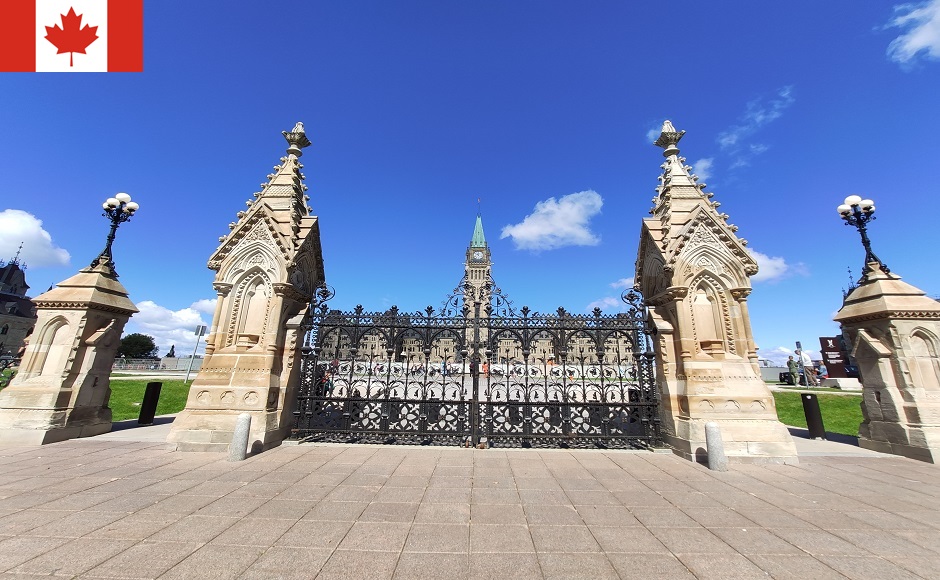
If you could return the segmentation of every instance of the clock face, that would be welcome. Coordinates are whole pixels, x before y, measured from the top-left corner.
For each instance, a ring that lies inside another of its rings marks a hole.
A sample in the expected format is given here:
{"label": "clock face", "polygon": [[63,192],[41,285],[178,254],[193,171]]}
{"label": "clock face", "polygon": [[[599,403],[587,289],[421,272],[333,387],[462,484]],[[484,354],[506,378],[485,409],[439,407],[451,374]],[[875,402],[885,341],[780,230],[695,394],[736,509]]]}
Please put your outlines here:
{"label": "clock face", "polygon": [[484,254],[480,251],[474,251],[472,255],[473,259],[478,260],[482,259]]}

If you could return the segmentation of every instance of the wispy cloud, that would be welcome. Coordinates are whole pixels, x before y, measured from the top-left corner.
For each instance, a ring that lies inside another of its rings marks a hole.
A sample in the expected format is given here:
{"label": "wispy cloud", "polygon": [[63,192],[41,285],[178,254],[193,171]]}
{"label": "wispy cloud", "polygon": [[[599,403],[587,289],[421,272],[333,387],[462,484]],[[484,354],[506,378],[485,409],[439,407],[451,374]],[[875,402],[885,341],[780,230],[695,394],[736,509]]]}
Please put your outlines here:
{"label": "wispy cloud", "polygon": [[[172,310],[147,299],[136,304],[140,311],[131,318],[125,330],[125,334],[139,332],[153,337],[161,355],[167,353],[171,345],[176,345],[176,356],[189,356],[196,342],[194,331],[197,325],[208,324],[215,307],[216,299],[204,299],[195,302],[189,307],[178,310]],[[200,342],[200,352],[204,352],[204,342]]]}
{"label": "wispy cloud", "polygon": [[737,123],[719,135],[717,141],[723,152],[733,157],[730,168],[734,168],[748,165],[751,158],[764,152],[768,149],[768,145],[757,143],[748,143],[747,140],[757,133],[763,127],[781,117],[784,111],[795,102],[792,86],[783,86],[771,99],[759,98],[747,103],[745,112]]}
{"label": "wispy cloud", "polygon": [[593,190],[588,190],[564,196],[557,200],[553,197],[537,203],[532,213],[527,216],[518,224],[505,226],[501,233],[501,238],[511,237],[517,249],[536,251],[550,250],[568,246],[584,246],[597,245],[601,239],[590,230],[590,219],[599,213],[603,204],[602,197]]}
{"label": "wispy cloud", "polygon": [[632,289],[634,284],[635,278],[633,277],[626,277],[628,278],[623,278],[609,284],[613,288],[619,290]]}
{"label": "wispy cloud", "polygon": [[[589,312],[594,310],[594,308],[599,308],[604,311],[612,311],[616,312],[625,311],[630,307],[618,296],[606,296],[590,302],[584,309]],[[632,289],[635,281],[634,277],[625,277],[610,283],[609,287],[620,291]]]}
{"label": "wispy cloud", "polygon": [[[793,349],[783,346],[779,346],[768,350],[762,349],[758,350],[758,357],[769,361],[776,366],[786,366],[786,362],[790,356],[794,356],[795,360],[797,357]],[[818,360],[822,359],[820,351],[804,347],[803,351],[810,361],[814,360]]]}
{"label": "wispy cloud", "polygon": [[776,282],[788,277],[795,275],[808,275],[806,267],[803,263],[790,264],[782,257],[772,257],[752,249],[748,247],[747,251],[758,264],[759,270],[757,274],[751,277],[751,282]]}
{"label": "wispy cloud", "polygon": [[659,123],[648,130],[646,134],[647,141],[651,144],[655,142],[659,137],[662,131],[663,122],[660,121]]}
{"label": "wispy cloud", "polygon": [[903,65],[911,65],[920,56],[932,60],[940,60],[940,0],[932,0],[916,4],[902,4],[894,7],[895,15],[884,28],[901,28],[904,32],[890,43],[887,49],[887,54],[889,58]]}
{"label": "wispy cloud", "polygon": [[28,212],[16,209],[7,209],[0,212],[0,259],[9,260],[15,256],[21,243],[23,244],[19,259],[30,267],[65,266],[69,264],[70,258],[69,252],[56,246],[50,234],[42,226],[43,222]]}
{"label": "wispy cloud", "polygon": [[625,311],[629,306],[618,297],[605,297],[600,299],[593,301],[586,306],[586,311],[592,311],[596,308],[599,308],[603,311],[611,312],[612,311]]}
{"label": "wispy cloud", "polygon": [[701,181],[707,181],[712,175],[712,171],[714,163],[714,158],[704,158],[697,161],[692,164],[694,174],[698,175]]}

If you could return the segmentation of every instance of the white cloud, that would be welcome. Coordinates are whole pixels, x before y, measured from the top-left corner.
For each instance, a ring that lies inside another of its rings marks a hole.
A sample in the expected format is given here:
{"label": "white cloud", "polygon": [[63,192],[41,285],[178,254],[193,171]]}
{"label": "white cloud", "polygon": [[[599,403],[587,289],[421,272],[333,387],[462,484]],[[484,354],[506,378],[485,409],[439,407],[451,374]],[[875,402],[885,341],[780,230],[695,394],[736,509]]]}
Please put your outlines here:
{"label": "white cloud", "polygon": [[[171,345],[176,345],[176,356],[189,356],[196,342],[194,331],[197,325],[208,325],[214,308],[215,299],[205,299],[195,302],[189,307],[174,311],[147,300],[136,304],[140,311],[131,318],[125,329],[125,334],[140,333],[154,337],[161,356],[167,353]],[[199,352],[204,352],[204,341],[200,341]],[[209,314],[207,322],[200,312]]]}
{"label": "white cloud", "polygon": [[[789,356],[793,356],[798,360],[793,349],[782,346],[779,346],[769,350],[759,349],[758,354],[758,358],[769,360],[776,366],[785,366]],[[821,355],[819,351],[804,347],[803,352],[813,361],[822,359]]]}
{"label": "white cloud", "polygon": [[553,197],[537,203],[532,213],[527,216],[518,224],[504,226],[500,238],[512,237],[516,249],[538,251],[555,249],[567,246],[580,246],[597,245],[601,239],[590,230],[590,219],[599,213],[603,204],[602,197],[593,190],[588,190],[564,196],[557,200]]}
{"label": "white cloud", "polygon": [[732,169],[748,165],[749,159],[766,151],[769,147],[763,144],[753,144],[745,142],[763,127],[782,116],[784,111],[795,102],[791,85],[778,89],[775,97],[766,102],[762,97],[747,103],[745,112],[740,119],[739,123],[718,135],[717,141],[722,150],[736,158],[729,167]]}
{"label": "white cloud", "polygon": [[894,7],[896,15],[886,26],[886,28],[901,28],[905,32],[893,40],[888,46],[887,53],[890,59],[902,64],[911,64],[922,52],[925,59],[940,60],[940,0],[931,0],[917,4],[902,4]]}
{"label": "white cloud", "polygon": [[751,282],[759,282],[778,281],[795,272],[794,269],[788,265],[783,257],[772,257],[752,249],[748,248],[747,251],[757,262],[759,268],[759,272],[751,278]]}
{"label": "white cloud", "polygon": [[603,311],[624,311],[628,309],[629,305],[623,302],[621,298],[608,296],[594,301],[588,304],[585,311],[593,311],[594,308],[599,308]]}
{"label": "white cloud", "polygon": [[0,259],[7,260],[15,256],[20,244],[24,244],[19,259],[30,267],[61,266],[68,266],[71,257],[67,251],[55,245],[50,234],[42,228],[42,221],[26,211],[14,209],[7,209],[0,212]]}
{"label": "white cloud", "polygon": [[[604,311],[612,311],[616,312],[625,311],[630,307],[620,297],[607,296],[593,301],[586,306],[585,310],[591,312],[595,308],[599,308]],[[634,284],[634,277],[627,277],[616,280],[608,285],[615,290],[623,290],[632,289]]]}
{"label": "white cloud", "polygon": [[697,161],[692,164],[694,174],[698,175],[700,182],[706,182],[712,175],[712,171],[714,162],[714,158],[704,158]]}
{"label": "white cloud", "polygon": [[628,278],[623,278],[611,283],[610,282],[610,287],[621,290],[628,289],[632,289],[634,284],[634,277],[626,277]]}
{"label": "white cloud", "polygon": [[217,297],[212,299],[204,299],[197,301],[192,304],[190,308],[199,312],[211,315],[214,314],[215,308],[217,301]]}
{"label": "white cloud", "polygon": [[649,129],[646,134],[647,141],[651,144],[655,142],[658,139],[662,132],[662,127],[663,123],[661,122],[655,126]]}

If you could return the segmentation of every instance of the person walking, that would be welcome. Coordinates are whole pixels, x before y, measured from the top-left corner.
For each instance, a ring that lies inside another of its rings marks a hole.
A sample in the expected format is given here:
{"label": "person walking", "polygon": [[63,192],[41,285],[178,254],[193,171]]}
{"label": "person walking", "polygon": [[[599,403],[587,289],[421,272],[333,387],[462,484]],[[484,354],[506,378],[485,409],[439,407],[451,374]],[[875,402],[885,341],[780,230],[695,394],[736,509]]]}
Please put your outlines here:
{"label": "person walking", "polygon": [[799,361],[803,369],[805,382],[806,386],[819,386],[815,376],[815,367],[810,356],[804,351],[800,349],[796,351],[800,358]]}
{"label": "person walking", "polygon": [[792,385],[796,386],[800,386],[799,375],[799,364],[792,355],[790,355],[787,362],[787,367],[790,377]]}

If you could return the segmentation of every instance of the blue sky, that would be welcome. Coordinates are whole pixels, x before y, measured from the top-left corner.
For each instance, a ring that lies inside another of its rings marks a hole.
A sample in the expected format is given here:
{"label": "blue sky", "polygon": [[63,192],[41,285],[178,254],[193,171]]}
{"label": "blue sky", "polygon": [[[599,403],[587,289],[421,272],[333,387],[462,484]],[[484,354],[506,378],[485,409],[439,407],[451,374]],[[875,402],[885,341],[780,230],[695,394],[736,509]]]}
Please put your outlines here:
{"label": "blue sky", "polygon": [[650,209],[662,151],[650,144],[665,118],[687,132],[679,147],[761,259],[749,307],[761,355],[780,356],[798,340],[818,348],[817,337],[837,334],[831,315],[839,309],[850,266],[857,277],[864,254],[855,231],[842,225],[835,209],[849,193],[873,198],[879,208],[870,229],[875,251],[897,273],[932,296],[940,295],[934,206],[940,123],[940,0],[911,5],[851,1],[770,3],[441,1],[276,2],[145,2],[145,72],[137,74],[0,74],[0,258],[12,257],[21,240],[33,297],[87,264],[102,248],[108,225],[99,214],[103,199],[126,190],[142,208],[119,232],[114,252],[120,278],[141,310],[126,329],[155,335],[164,354],[171,343],[182,353],[193,347],[192,327],[211,321],[212,275],[205,261],[286,148],[280,132],[303,120],[312,143],[303,157],[313,212],[320,218],[326,273],[338,307],[415,309],[438,304],[459,279],[479,197],[496,280],[516,302],[545,312],[561,305],[575,312],[612,303],[633,272],[641,220]]}

